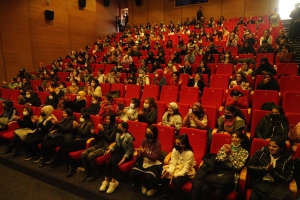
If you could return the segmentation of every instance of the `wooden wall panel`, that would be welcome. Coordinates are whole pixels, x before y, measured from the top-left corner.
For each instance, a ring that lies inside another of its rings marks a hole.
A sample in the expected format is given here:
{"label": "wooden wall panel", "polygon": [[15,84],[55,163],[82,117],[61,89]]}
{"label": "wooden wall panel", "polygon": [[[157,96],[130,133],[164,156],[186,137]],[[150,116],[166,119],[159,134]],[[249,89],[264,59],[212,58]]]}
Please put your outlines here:
{"label": "wooden wall panel", "polygon": [[[159,1],[155,4],[150,0],[147,1],[148,7],[148,23],[149,21],[152,25],[153,24],[156,22],[158,24],[160,24],[162,21],[164,24],[165,18],[164,8],[165,9],[164,1]],[[144,1],[145,3],[145,0]]]}
{"label": "wooden wall panel", "polygon": [[129,15],[133,15],[133,23],[130,23],[130,26],[133,27],[135,25],[140,26],[138,25],[143,24],[145,25],[148,21],[148,10],[147,1],[145,0],[143,0],[141,6],[136,6],[135,2],[134,0],[132,4],[133,14],[129,13]]}
{"label": "wooden wall panel", "polygon": [[270,10],[270,1],[252,0],[245,0],[245,16],[256,16],[266,14],[268,14]]}
{"label": "wooden wall panel", "polygon": [[6,82],[5,64],[3,57],[4,57],[3,52],[2,40],[1,35],[1,30],[0,33],[0,71],[3,73],[0,73],[0,87],[2,87],[3,83],[2,85],[2,80],[5,80]]}
{"label": "wooden wall panel", "polygon": [[182,13],[180,12],[182,12],[180,8],[175,8],[174,5],[174,1],[172,0],[165,0],[165,23],[168,24],[169,24],[170,20],[171,22],[172,20],[175,25],[178,21],[179,20],[181,20]]}
{"label": "wooden wall panel", "polygon": [[[61,1],[51,1],[49,5],[50,6],[46,5],[46,1],[29,1],[28,6],[28,14],[30,33],[31,37],[32,55],[34,70],[35,71],[41,60],[45,64],[49,64],[58,57],[64,57],[67,53],[66,49],[70,49],[69,19],[68,14],[68,5],[66,0]],[[50,21],[45,19],[44,14],[45,9],[54,11],[54,20]]]}
{"label": "wooden wall panel", "polygon": [[[109,34],[110,33],[115,32],[117,31],[116,18],[119,14],[118,7],[119,4],[118,1],[110,1],[110,7],[104,7],[103,2],[105,1],[101,0],[97,0],[96,3],[96,16],[97,36],[103,38]],[[96,37],[93,41],[93,42],[96,41]]]}
{"label": "wooden wall panel", "polygon": [[[16,77],[18,73],[20,68],[24,68],[28,71],[32,70],[31,38],[29,28],[29,24],[27,14],[27,1],[9,0],[0,0],[0,26],[2,42],[3,55],[3,59],[5,63],[6,73],[8,81],[13,77]],[[4,74],[2,70],[0,74]]]}
{"label": "wooden wall panel", "polygon": [[[234,0],[236,1],[228,0],[223,0],[222,7],[222,14],[225,18],[226,15],[226,19],[228,19],[234,17],[244,16],[245,6],[245,0]],[[219,17],[216,19],[219,19],[220,15]]]}

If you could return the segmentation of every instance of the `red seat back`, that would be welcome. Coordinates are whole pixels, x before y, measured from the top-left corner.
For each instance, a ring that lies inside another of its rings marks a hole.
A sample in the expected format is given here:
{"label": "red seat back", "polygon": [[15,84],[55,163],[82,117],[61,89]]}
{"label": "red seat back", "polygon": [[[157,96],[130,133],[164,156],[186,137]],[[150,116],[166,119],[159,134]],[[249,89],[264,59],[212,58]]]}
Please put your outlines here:
{"label": "red seat back", "polygon": [[114,91],[119,90],[120,92],[120,98],[124,98],[125,92],[125,84],[112,84],[111,87],[111,91]]}
{"label": "red seat back", "polygon": [[123,98],[128,99],[136,98],[140,99],[141,95],[141,86],[139,85],[127,84],[126,89],[125,97]]}
{"label": "red seat back", "polygon": [[209,106],[215,106],[219,107],[223,105],[224,99],[224,90],[219,88],[209,88],[205,87],[204,90],[202,97],[202,105]]}
{"label": "red seat back", "polygon": [[175,139],[175,131],[174,127],[165,126],[161,125],[154,124],[158,129],[158,138],[161,144],[161,150],[168,152],[171,152],[173,148]]}
{"label": "red seat back", "polygon": [[143,91],[143,93],[141,99],[142,101],[146,99],[147,98],[151,97],[154,98],[155,101],[159,100],[158,99],[160,90],[160,86],[156,85],[145,85]]}
{"label": "red seat back", "polygon": [[300,108],[299,104],[300,100],[300,92],[293,92],[287,91],[283,93],[282,102],[282,106],[285,112],[290,112],[299,113],[300,115]]}
{"label": "red seat back", "polygon": [[211,88],[221,88],[226,90],[229,86],[229,75],[217,74],[213,74],[211,78],[210,87]]}
{"label": "red seat back", "polygon": [[276,104],[277,105],[279,105],[279,95],[278,91],[264,90],[255,90],[253,97],[252,111],[257,110],[255,109],[260,109],[262,105],[266,102],[272,102]]}
{"label": "red seat back", "polygon": [[188,104],[192,104],[199,101],[199,88],[197,87],[192,87],[182,86],[181,89],[180,94],[179,103]]}
{"label": "red seat back", "polygon": [[162,86],[160,95],[160,99],[159,101],[167,103],[172,102],[177,102],[178,100],[178,92],[179,90],[178,86]]}
{"label": "red seat back", "polygon": [[300,91],[300,76],[282,76],[280,79],[280,91],[282,95],[285,91],[291,91],[295,92]]}
{"label": "red seat back", "polygon": [[231,142],[231,135],[229,134],[222,134],[216,133],[212,135],[212,140],[210,148],[210,153],[215,154],[219,153],[218,152],[224,144],[230,144]]}
{"label": "red seat back", "polygon": [[263,117],[265,117],[268,113],[269,115],[270,111],[262,110],[255,110],[253,111],[252,112],[251,128],[251,133],[250,138],[253,138],[255,135],[255,130],[257,126]]}

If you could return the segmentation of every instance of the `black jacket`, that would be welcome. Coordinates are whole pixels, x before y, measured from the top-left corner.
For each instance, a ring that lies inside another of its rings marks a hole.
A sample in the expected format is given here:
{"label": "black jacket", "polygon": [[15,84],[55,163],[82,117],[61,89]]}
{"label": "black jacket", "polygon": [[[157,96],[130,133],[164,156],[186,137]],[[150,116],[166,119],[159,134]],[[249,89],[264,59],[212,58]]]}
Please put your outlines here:
{"label": "black jacket", "polygon": [[91,103],[89,107],[89,108],[85,111],[91,115],[97,115],[99,113],[100,107],[100,103],[96,103],[98,104]]}
{"label": "black jacket", "polygon": [[[200,97],[203,93],[204,87],[206,86],[204,82],[203,81],[199,81],[198,80],[197,85],[199,89]],[[187,85],[189,87],[194,87],[195,81],[195,79],[189,79],[189,81]]]}
{"label": "black jacket", "polygon": [[276,162],[276,164],[275,168],[274,168],[268,172],[266,170],[266,166],[271,163],[270,153],[268,147],[265,147],[261,150],[259,150],[255,152],[255,153],[249,161],[248,164],[248,168],[251,179],[250,181],[250,185],[252,188],[255,184],[260,182],[267,173],[268,173],[273,177],[275,185],[282,185],[288,189],[288,185],[290,181],[291,182],[293,177],[293,173],[294,163],[292,158],[288,151],[284,150],[281,153],[279,158]]}
{"label": "black jacket", "polygon": [[283,140],[287,140],[288,138],[289,126],[287,121],[285,120],[273,121],[269,114],[260,121],[255,130],[255,137],[265,139],[270,138],[273,136],[278,136],[282,138]]}

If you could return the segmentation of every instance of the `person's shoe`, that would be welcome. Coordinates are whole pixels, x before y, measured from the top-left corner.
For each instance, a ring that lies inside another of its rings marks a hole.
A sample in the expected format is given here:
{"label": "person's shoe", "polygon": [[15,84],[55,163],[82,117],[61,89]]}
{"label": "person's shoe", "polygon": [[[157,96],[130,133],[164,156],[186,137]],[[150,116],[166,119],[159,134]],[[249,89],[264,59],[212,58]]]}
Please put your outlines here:
{"label": "person's shoe", "polygon": [[4,151],[0,153],[2,154],[5,154],[12,153],[12,148],[11,147],[6,147],[8,148]]}
{"label": "person's shoe", "polygon": [[97,180],[99,177],[97,173],[93,173],[91,176],[86,179],[87,182],[91,182]]}
{"label": "person's shoe", "polygon": [[103,181],[102,184],[99,189],[101,191],[105,191],[109,184],[109,182],[107,181]]}
{"label": "person's shoe", "polygon": [[148,196],[152,196],[156,194],[157,193],[157,189],[153,189],[149,190],[146,194]]}
{"label": "person's shoe", "polygon": [[146,194],[147,193],[147,189],[145,187],[141,186],[141,190],[142,194]]}
{"label": "person's shoe", "polygon": [[14,151],[14,152],[10,157],[11,159],[17,157],[21,155],[21,152],[19,151]]}
{"label": "person's shoe", "polygon": [[45,162],[42,162],[39,166],[39,168],[41,168],[45,166]]}
{"label": "person's shoe", "polygon": [[54,159],[55,158],[53,158],[49,160],[44,162],[46,166],[47,165],[51,165]]}
{"label": "person's shoe", "polygon": [[43,157],[39,155],[34,157],[32,162],[36,163],[40,162],[43,158]]}
{"label": "person's shoe", "polygon": [[75,167],[71,165],[69,165],[69,171],[67,175],[68,178],[72,176],[73,176],[76,171]]}
{"label": "person's shoe", "polygon": [[109,187],[106,192],[108,194],[109,194],[113,193],[116,188],[119,184],[119,183],[117,180],[115,183],[111,182],[109,183]]}
{"label": "person's shoe", "polygon": [[27,155],[24,160],[27,161],[31,160],[33,157],[34,156],[28,155]]}

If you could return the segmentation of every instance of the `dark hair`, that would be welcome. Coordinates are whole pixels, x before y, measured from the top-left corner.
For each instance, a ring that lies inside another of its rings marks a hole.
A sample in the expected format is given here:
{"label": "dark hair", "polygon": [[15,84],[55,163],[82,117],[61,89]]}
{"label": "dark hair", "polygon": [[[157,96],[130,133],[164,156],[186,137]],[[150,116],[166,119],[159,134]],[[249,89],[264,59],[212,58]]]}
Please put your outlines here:
{"label": "dark hair", "polygon": [[291,46],[289,44],[285,44],[284,46],[288,51],[289,52],[293,51],[291,50]]}
{"label": "dark hair", "polygon": [[97,78],[93,78],[90,82],[90,85],[93,80],[95,83],[95,87],[94,85],[95,88],[99,86],[100,84],[99,85],[99,80]]}
{"label": "dark hair", "polygon": [[93,98],[99,102],[101,99],[99,96],[94,95]]}
{"label": "dark hair", "polygon": [[29,106],[24,106],[23,110],[24,109],[27,111],[29,116],[33,115],[33,111],[31,107]]}
{"label": "dark hair", "polygon": [[274,109],[278,110],[280,114],[278,115],[280,115],[279,120],[282,121],[287,121],[287,119],[286,119],[284,111],[282,107],[280,106],[276,106],[276,105],[272,107],[271,110],[271,112],[273,108]]}
{"label": "dark hair", "polygon": [[101,74],[105,73],[104,72],[104,69],[101,68],[97,70],[102,73]]}
{"label": "dark hair", "polygon": [[278,145],[281,150],[279,151],[284,151],[286,148],[286,144],[284,140],[278,136],[275,136],[271,138],[270,141],[270,142],[273,141],[277,144],[275,145]]}
{"label": "dark hair", "polygon": [[12,78],[13,81],[16,82],[17,82],[17,79],[16,78]]}
{"label": "dark hair", "polygon": [[124,127],[126,132],[127,132],[129,128],[129,124],[126,122],[121,122],[120,124],[123,129]]}
{"label": "dark hair", "polygon": [[90,114],[83,110],[82,109],[82,114],[81,112],[82,117],[86,120],[90,120]]}
{"label": "dark hair", "polygon": [[140,106],[140,100],[137,98],[132,98],[131,101],[133,101],[137,108],[138,107]]}
{"label": "dark hair", "polygon": [[73,80],[78,87],[78,80],[77,79],[73,79]]}
{"label": "dark hair", "polygon": [[182,134],[178,136],[177,135],[176,139],[181,140],[182,144],[186,145],[184,146],[184,150],[188,150],[193,151],[193,150],[190,144],[189,140],[188,135],[184,134]]}
{"label": "dark hair", "polygon": [[152,132],[154,136],[153,141],[156,141],[158,136],[158,130],[156,126],[152,125],[148,125],[147,129],[148,127]]}
{"label": "dark hair", "polygon": [[244,131],[244,129],[239,129],[237,130],[231,135],[235,134],[242,140],[241,145],[242,148],[248,151],[250,150],[250,148],[251,144],[249,139],[246,135]]}
{"label": "dark hair", "polygon": [[157,106],[155,102],[154,98],[150,97],[145,99],[148,100],[150,105],[149,104],[149,108],[152,108],[157,109]]}
{"label": "dark hair", "polygon": [[106,94],[105,98],[110,102],[113,102],[114,100],[114,99],[110,94]]}
{"label": "dark hair", "polygon": [[61,81],[60,83],[59,81],[59,85],[63,85],[65,89],[66,87],[66,86],[65,82]]}
{"label": "dark hair", "polygon": [[226,106],[225,109],[226,110],[231,111],[229,112],[233,113],[234,117],[238,116],[239,117],[243,119],[245,122],[245,118],[241,110],[239,110],[241,109],[232,105],[228,105],[230,106]]}
{"label": "dark hair", "polygon": [[173,76],[175,73],[176,77],[180,78],[180,74],[177,70],[176,72],[173,72]]}
{"label": "dark hair", "polygon": [[105,119],[108,115],[110,118],[110,124],[108,125],[114,125],[116,121],[116,116],[113,112],[109,112],[109,113],[105,115]]}
{"label": "dark hair", "polygon": [[73,111],[69,108],[67,108],[63,110],[66,112],[66,113],[68,117],[74,116],[73,115]]}
{"label": "dark hair", "polygon": [[240,81],[248,83],[248,79],[246,78],[245,74],[241,72],[237,72],[235,76],[234,75],[234,80],[236,80],[236,75],[239,74],[241,75],[242,80]]}

